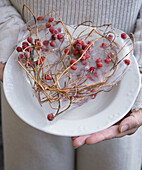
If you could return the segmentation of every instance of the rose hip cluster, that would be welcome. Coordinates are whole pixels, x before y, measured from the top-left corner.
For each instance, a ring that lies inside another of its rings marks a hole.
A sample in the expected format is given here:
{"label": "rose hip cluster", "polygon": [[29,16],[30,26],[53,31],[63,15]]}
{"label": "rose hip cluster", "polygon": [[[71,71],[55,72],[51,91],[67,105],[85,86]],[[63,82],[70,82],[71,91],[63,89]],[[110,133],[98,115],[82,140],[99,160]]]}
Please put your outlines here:
{"label": "rose hip cluster", "polygon": [[56,41],[57,39],[61,41],[64,39],[64,35],[60,32],[63,30],[59,27],[56,29],[55,30],[54,23],[54,18],[52,17],[51,16],[46,24],[46,28],[50,30],[49,31],[51,34],[51,39],[49,40],[44,40],[43,43],[45,46],[48,46],[49,43],[51,47],[57,46],[56,45],[55,39]]}
{"label": "rose hip cluster", "polygon": [[[71,69],[73,70],[77,70],[77,61],[80,57],[81,59],[78,61],[81,62],[82,65],[86,65],[90,62],[89,60],[92,52],[91,48],[93,48],[93,43],[92,41],[88,41],[86,44],[85,41],[81,40],[76,40],[73,44],[73,51],[71,55],[71,52],[67,47],[64,51],[65,55],[67,52],[67,54],[72,56],[72,58],[70,62],[71,66],[72,64]],[[103,62],[101,58],[94,59],[96,60],[96,66],[91,66],[89,70],[90,72],[94,72],[94,71],[103,67]],[[110,53],[108,57],[104,59],[104,63],[108,64],[111,63],[111,58],[115,56],[112,53],[110,56]],[[102,43],[100,47],[102,48],[106,48],[107,46],[107,44],[106,43]],[[96,75],[97,75],[96,71],[95,74]]]}
{"label": "rose hip cluster", "polygon": [[[66,40],[65,34],[60,26],[56,20],[52,17],[50,17],[44,26],[48,35],[43,38],[39,39],[36,36],[35,40],[32,35],[28,36],[21,44],[22,45],[17,47],[17,51],[19,54],[19,58],[20,62],[31,69],[35,69],[36,67],[36,72],[38,72],[38,68],[43,68],[43,64],[45,63],[47,56],[48,52],[50,52],[56,48],[57,54],[58,55],[62,55],[58,58],[61,59],[64,55],[65,57],[66,55],[69,60],[68,62],[71,72],[76,73],[80,68],[80,67],[84,68],[88,66],[87,74],[83,75],[87,75],[89,79],[92,79],[93,75],[94,77],[98,76],[98,72],[102,70],[101,68],[114,64],[115,53],[110,50],[110,52],[109,53],[105,53],[105,56],[97,56],[93,57],[93,49],[94,51],[96,47],[96,45],[91,38],[91,40],[89,38],[85,39],[75,39],[73,44],[70,44],[73,46],[65,45],[65,47],[65,48],[58,50],[59,46],[61,48],[60,44],[64,43],[65,38]],[[99,44],[100,51],[101,50],[106,51],[110,44],[109,41],[104,41]],[[53,80],[53,77],[50,71],[49,72],[44,74],[44,78],[42,77],[46,82],[50,82],[50,84]],[[48,120],[51,121],[56,117],[53,113],[49,113],[47,117]],[[122,33],[120,37],[124,40],[128,38],[126,33]],[[37,22],[43,21],[44,17],[40,16],[37,18]],[[113,42],[113,35],[109,34],[108,35],[108,39]],[[124,59],[124,63],[128,65],[130,64],[130,60],[128,59]],[[94,93],[92,99],[96,98],[97,93]]]}
{"label": "rose hip cluster", "polygon": [[[42,56],[35,61],[35,59],[33,60],[34,51],[37,50],[45,51],[49,51],[56,47],[58,42],[63,42],[64,38],[64,36],[62,32],[62,28],[60,27],[58,27],[55,29],[54,25],[56,25],[56,22],[53,17],[50,17],[45,25],[45,26],[47,30],[46,30],[49,34],[50,35],[49,38],[43,40],[43,41],[39,39],[33,39],[33,37],[31,36],[28,37],[26,41],[22,42],[22,47],[20,46],[17,47],[17,52],[20,52],[19,59],[20,59],[22,63],[27,63],[28,66],[34,65],[32,64],[35,63],[38,65],[41,65],[46,57]],[[43,20],[45,19],[41,16],[40,15],[37,19],[38,22]],[[46,79],[48,80],[52,79],[47,76],[46,75]]]}

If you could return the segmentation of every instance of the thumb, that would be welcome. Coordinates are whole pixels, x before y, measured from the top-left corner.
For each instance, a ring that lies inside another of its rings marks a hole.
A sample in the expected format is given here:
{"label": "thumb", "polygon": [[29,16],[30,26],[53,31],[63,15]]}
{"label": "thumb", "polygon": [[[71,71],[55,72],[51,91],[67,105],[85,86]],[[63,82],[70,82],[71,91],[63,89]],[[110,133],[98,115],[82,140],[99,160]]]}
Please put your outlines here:
{"label": "thumb", "polygon": [[129,116],[123,120],[121,122],[119,126],[119,130],[121,133],[132,129],[137,128],[141,125],[142,125],[142,109],[141,109],[137,111],[133,111],[130,115],[131,116]]}

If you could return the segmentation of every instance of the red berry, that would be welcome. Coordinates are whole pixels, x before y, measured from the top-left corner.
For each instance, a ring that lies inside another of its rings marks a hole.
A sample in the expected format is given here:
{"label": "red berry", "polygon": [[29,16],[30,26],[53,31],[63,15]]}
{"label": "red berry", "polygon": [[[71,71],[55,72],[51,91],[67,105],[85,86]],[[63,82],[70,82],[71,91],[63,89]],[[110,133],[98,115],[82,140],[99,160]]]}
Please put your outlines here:
{"label": "red berry", "polygon": [[63,34],[58,34],[57,38],[60,40],[61,39],[63,39]]}
{"label": "red berry", "polygon": [[53,40],[50,44],[50,46],[54,47],[56,44]]}
{"label": "red berry", "polygon": [[82,49],[88,48],[86,47],[89,45],[85,44],[82,46]]}
{"label": "red berry", "polygon": [[24,41],[22,44],[22,45],[26,45],[29,46],[28,42]]}
{"label": "red berry", "polygon": [[52,33],[54,33],[55,29],[53,26],[49,28],[49,31]]}
{"label": "red berry", "polygon": [[78,44],[82,44],[82,41],[81,40],[77,40],[76,43]]}
{"label": "red berry", "polygon": [[57,35],[55,34],[54,34],[50,37],[54,40],[58,39],[57,38]]}
{"label": "red berry", "polygon": [[37,44],[39,46],[41,46],[41,43],[38,39]]}
{"label": "red berry", "polygon": [[106,61],[104,62],[108,64],[112,61],[111,60],[110,58],[107,58],[103,61]]}
{"label": "red berry", "polygon": [[104,41],[101,46],[102,48],[106,48],[107,46],[107,45]]}
{"label": "red berry", "polygon": [[81,40],[81,45],[84,45],[84,41]]}
{"label": "red berry", "polygon": [[74,52],[73,52],[75,56],[79,54],[79,51],[75,49]]}
{"label": "red berry", "polygon": [[75,47],[78,51],[79,50],[82,48],[82,45],[78,43],[78,45],[77,43]]}
{"label": "red berry", "polygon": [[27,40],[28,42],[32,44],[33,42],[33,38],[32,37],[28,37]]}
{"label": "red berry", "polygon": [[87,58],[84,56],[83,56],[81,57],[81,61],[83,61]]}
{"label": "red berry", "polygon": [[90,67],[89,71],[90,69],[90,72],[94,72],[95,71],[95,67]]}
{"label": "red berry", "polygon": [[74,49],[76,46],[76,41],[73,45]]}
{"label": "red berry", "polygon": [[26,50],[30,52],[34,50],[32,49],[34,48],[30,47]]}
{"label": "red berry", "polygon": [[44,40],[43,43],[43,45],[48,46],[49,42],[48,40]]}
{"label": "red berry", "polygon": [[51,26],[51,24],[50,23],[46,23],[46,28],[50,28]]}
{"label": "red berry", "polygon": [[50,114],[48,114],[47,118],[50,122],[51,121],[54,119],[54,116],[51,112]]}
{"label": "red berry", "polygon": [[77,44],[84,45],[84,41],[80,40],[77,40],[75,43]]}
{"label": "red berry", "polygon": [[124,61],[126,65],[129,65],[130,64],[130,60],[129,59],[125,59]]}
{"label": "red berry", "polygon": [[70,50],[69,49],[65,49],[64,52],[65,53],[66,53],[70,54]]}
{"label": "red berry", "polygon": [[100,62],[98,63],[97,64],[97,68],[102,68],[103,66],[104,65]]}
{"label": "red berry", "polygon": [[41,16],[40,16],[36,19],[39,21],[43,20],[44,18]]}
{"label": "red berry", "polygon": [[76,60],[77,59],[72,59],[70,62],[70,64],[71,64],[75,63],[74,66],[76,63],[75,64]]}
{"label": "red berry", "polygon": [[94,76],[98,76],[98,72],[94,72]]}
{"label": "red berry", "polygon": [[41,65],[41,63],[42,65],[41,60],[37,60],[36,63],[37,65]]}
{"label": "red berry", "polygon": [[126,33],[122,33],[121,36],[122,39],[126,39],[127,38],[127,34]]}
{"label": "red berry", "polygon": [[23,55],[25,55],[26,59],[30,58],[30,53],[27,52]]}
{"label": "red berry", "polygon": [[113,58],[114,57],[114,53],[110,52],[108,55],[108,57]]}
{"label": "red berry", "polygon": [[86,55],[86,59],[89,59],[91,57],[88,55]]}
{"label": "red berry", "polygon": [[23,51],[21,47],[18,47],[16,48],[17,52],[22,52]]}
{"label": "red berry", "polygon": [[58,30],[60,32],[63,30],[59,27]]}
{"label": "red berry", "polygon": [[23,54],[20,54],[19,57],[19,59],[22,59],[23,58]]}
{"label": "red berry", "polygon": [[88,41],[88,44],[91,44],[92,42],[93,41]]}
{"label": "red berry", "polygon": [[76,70],[78,68],[74,65],[72,66],[71,67],[72,70]]}
{"label": "red berry", "polygon": [[41,56],[41,57],[42,62],[45,58],[44,56]]}
{"label": "red berry", "polygon": [[109,34],[108,37],[109,39],[113,39],[113,35],[111,34]]}
{"label": "red berry", "polygon": [[28,45],[24,44],[22,47],[23,49],[27,49]]}
{"label": "red berry", "polygon": [[96,61],[96,63],[98,63],[102,61],[101,58],[97,58]]}
{"label": "red berry", "polygon": [[50,75],[48,74],[46,75],[45,76],[46,81],[47,80],[51,80],[52,79]]}
{"label": "red berry", "polygon": [[84,52],[84,50],[81,50],[80,52],[81,56]]}
{"label": "red berry", "polygon": [[56,30],[55,29],[54,34],[58,34],[58,31]]}
{"label": "red berry", "polygon": [[48,21],[50,22],[54,21],[54,18],[52,17],[50,17]]}

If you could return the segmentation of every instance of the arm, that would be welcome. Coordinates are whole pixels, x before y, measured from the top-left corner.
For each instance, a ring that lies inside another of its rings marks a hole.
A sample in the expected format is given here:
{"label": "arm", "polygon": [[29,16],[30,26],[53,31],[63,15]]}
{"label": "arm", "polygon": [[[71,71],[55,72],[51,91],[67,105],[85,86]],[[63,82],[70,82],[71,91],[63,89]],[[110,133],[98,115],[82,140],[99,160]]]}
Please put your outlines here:
{"label": "arm", "polygon": [[[136,132],[138,128],[142,125],[142,87],[138,96],[130,113],[126,117],[116,124],[106,129],[99,132],[94,133],[94,134],[76,137],[72,137],[73,143],[71,144],[75,147],[73,148],[77,148],[85,144],[91,145],[102,141],[114,138],[118,138],[122,137],[126,135],[130,135]],[[135,37],[136,41],[135,47],[136,45],[135,51],[135,55],[139,65],[140,71],[141,73],[142,71],[142,9],[141,7],[140,15],[139,19],[138,17],[135,33]]]}
{"label": "arm", "polygon": [[8,2],[6,1],[4,3],[3,2],[0,2],[0,8],[1,13],[0,22],[0,79],[2,82],[3,78],[3,72],[5,64],[8,59],[12,53],[17,43],[19,33],[20,29],[24,22],[23,21],[21,17],[14,7],[13,7],[9,4],[8,6]]}

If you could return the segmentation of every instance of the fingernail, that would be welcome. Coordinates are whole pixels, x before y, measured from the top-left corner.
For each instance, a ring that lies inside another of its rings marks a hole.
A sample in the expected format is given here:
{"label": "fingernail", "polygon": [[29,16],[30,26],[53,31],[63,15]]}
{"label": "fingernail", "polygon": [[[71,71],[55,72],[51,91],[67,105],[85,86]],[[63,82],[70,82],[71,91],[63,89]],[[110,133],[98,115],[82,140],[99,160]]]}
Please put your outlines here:
{"label": "fingernail", "polygon": [[128,129],[128,125],[125,125],[121,127],[121,133],[127,131]]}

